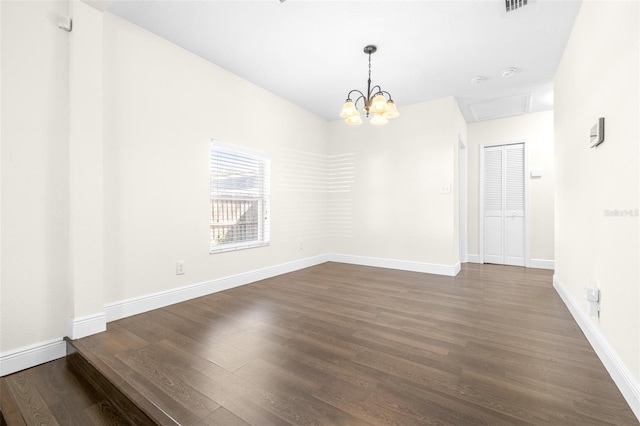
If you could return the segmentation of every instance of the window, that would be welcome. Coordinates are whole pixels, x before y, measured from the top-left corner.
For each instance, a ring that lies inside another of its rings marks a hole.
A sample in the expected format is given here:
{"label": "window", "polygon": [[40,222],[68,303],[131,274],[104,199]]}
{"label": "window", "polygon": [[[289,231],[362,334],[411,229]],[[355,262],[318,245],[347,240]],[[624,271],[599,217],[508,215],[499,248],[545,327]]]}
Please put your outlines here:
{"label": "window", "polygon": [[256,247],[268,245],[270,240],[269,205],[269,193],[270,161],[265,155],[237,147],[234,147],[212,140],[210,148],[210,194],[211,202],[210,253]]}

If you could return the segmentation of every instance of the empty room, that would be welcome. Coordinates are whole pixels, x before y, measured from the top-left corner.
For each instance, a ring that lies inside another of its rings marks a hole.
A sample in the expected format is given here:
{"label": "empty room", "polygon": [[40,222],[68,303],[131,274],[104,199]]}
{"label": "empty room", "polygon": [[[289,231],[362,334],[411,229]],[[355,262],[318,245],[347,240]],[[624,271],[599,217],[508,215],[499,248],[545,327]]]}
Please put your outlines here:
{"label": "empty room", "polygon": [[637,425],[640,418],[640,3],[636,0],[315,1],[311,0],[218,1],[214,0],[1,0],[0,9],[0,425],[461,425]]}

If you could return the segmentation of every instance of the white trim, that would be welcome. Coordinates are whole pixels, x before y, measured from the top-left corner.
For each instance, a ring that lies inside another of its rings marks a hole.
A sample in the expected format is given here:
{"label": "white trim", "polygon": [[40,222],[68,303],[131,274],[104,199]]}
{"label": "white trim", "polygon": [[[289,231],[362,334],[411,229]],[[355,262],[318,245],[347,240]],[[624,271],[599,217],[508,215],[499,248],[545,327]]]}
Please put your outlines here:
{"label": "white trim", "polygon": [[20,348],[0,354],[0,376],[4,376],[10,374],[48,362],[61,358],[66,356],[66,342],[61,338],[51,340]]}
{"label": "white trim", "polygon": [[467,252],[466,258],[466,262],[469,263],[481,263],[480,260],[480,255],[474,254],[468,254]]}
{"label": "white trim", "polygon": [[527,267],[534,268],[543,269],[554,270],[555,268],[555,264],[554,260],[538,259],[530,259],[527,263]]}
{"label": "white trim", "polygon": [[478,263],[484,263],[484,224],[485,220],[484,215],[484,190],[485,184],[484,180],[485,158],[485,146],[479,144],[478,149],[478,153],[480,166],[478,171],[479,175],[478,212],[479,223],[478,224],[479,229],[478,240]]}
{"label": "white trim", "polygon": [[[553,270],[555,269],[555,260],[537,259],[529,259],[527,262],[527,267],[533,268]],[[482,263],[480,260],[480,256],[476,254],[466,254],[466,263]]]}
{"label": "white trim", "polygon": [[427,263],[401,260],[377,258],[342,254],[330,254],[330,260],[335,262],[394,269],[434,274],[452,276],[456,276],[460,270],[460,261],[453,265],[431,264]]}
{"label": "white trim", "polygon": [[264,158],[271,159],[271,155],[267,151],[263,151],[249,146],[226,142],[216,138],[211,138],[209,143],[213,143],[219,149],[221,149],[231,153],[235,153],[239,152],[248,155],[264,157]]}
{"label": "white trim", "polygon": [[583,310],[582,311],[573,297],[554,274],[553,281],[553,285],[598,356],[602,362],[625,399],[636,416],[640,421],[640,384],[633,375],[602,333],[592,322]]}
{"label": "white trim", "polygon": [[524,251],[525,267],[531,267],[530,251],[531,239],[530,229],[531,221],[531,207],[530,186],[529,169],[530,145],[526,139],[523,141],[524,147],[524,174],[525,208],[525,230]]}
{"label": "white trim", "polygon": [[105,305],[106,322],[110,322],[195,298],[218,292],[298,270],[317,265],[330,261],[411,271],[451,276],[456,276],[462,267],[459,262],[454,265],[441,265],[407,261],[336,254],[325,254],[243,273],[221,278],[215,280],[193,284],[179,288],[151,294]]}
{"label": "white trim", "polygon": [[75,318],[68,318],[67,325],[67,336],[73,340],[82,338],[91,335],[106,331],[106,316],[104,312]]}
{"label": "white trim", "polygon": [[329,255],[320,255],[313,257],[294,261],[261,269],[229,276],[205,282],[197,283],[178,288],[104,305],[107,323],[113,321],[195,298],[229,289],[290,272],[317,265],[329,261]]}
{"label": "white trim", "polygon": [[[457,275],[461,268],[460,261],[454,265],[443,265],[409,261],[337,254],[325,254],[226,277],[206,282],[194,284],[179,288],[105,305],[103,313],[68,319],[68,334],[70,338],[77,339],[106,330],[106,323],[195,298],[247,284],[331,261],[345,263],[451,276]],[[17,349],[0,354],[0,377],[42,364],[66,356],[66,343],[61,338]]]}
{"label": "white trim", "polygon": [[458,202],[459,224],[459,244],[460,262],[465,263],[467,260],[466,256],[468,244],[467,228],[468,214],[468,152],[459,132],[458,132],[458,176],[459,198]]}
{"label": "white trim", "polygon": [[461,262],[457,262],[454,266],[453,264],[454,269],[453,271],[454,273],[450,276],[457,276],[458,274],[461,270]]}

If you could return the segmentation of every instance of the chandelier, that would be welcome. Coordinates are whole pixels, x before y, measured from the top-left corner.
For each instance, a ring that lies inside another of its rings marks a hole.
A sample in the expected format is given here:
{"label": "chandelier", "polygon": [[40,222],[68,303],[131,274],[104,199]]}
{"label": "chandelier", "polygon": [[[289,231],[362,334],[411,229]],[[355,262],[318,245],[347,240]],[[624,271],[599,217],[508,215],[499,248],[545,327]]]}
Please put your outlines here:
{"label": "chandelier", "polygon": [[[364,53],[368,54],[369,72],[366,95],[359,90],[355,89],[350,91],[340,114],[347,124],[355,125],[359,125],[363,122],[357,106],[358,102],[362,101],[363,107],[366,112],[366,117],[373,113],[373,116],[370,122],[375,125],[384,125],[391,119],[398,117],[399,113],[389,92],[383,91],[379,85],[371,87],[371,55],[377,51],[376,45],[368,45],[363,48]],[[353,92],[359,95],[354,102],[352,99]]]}

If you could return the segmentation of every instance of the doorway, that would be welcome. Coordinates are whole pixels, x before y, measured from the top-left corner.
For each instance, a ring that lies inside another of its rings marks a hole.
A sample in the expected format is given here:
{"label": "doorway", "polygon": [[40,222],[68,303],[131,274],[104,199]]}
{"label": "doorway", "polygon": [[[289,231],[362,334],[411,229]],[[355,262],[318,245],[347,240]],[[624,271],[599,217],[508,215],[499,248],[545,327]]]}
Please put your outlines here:
{"label": "doorway", "polygon": [[483,146],[481,160],[481,262],[507,265],[526,266],[527,228],[527,208],[526,204],[527,184],[525,177],[526,163],[526,151],[524,141],[510,144]]}

